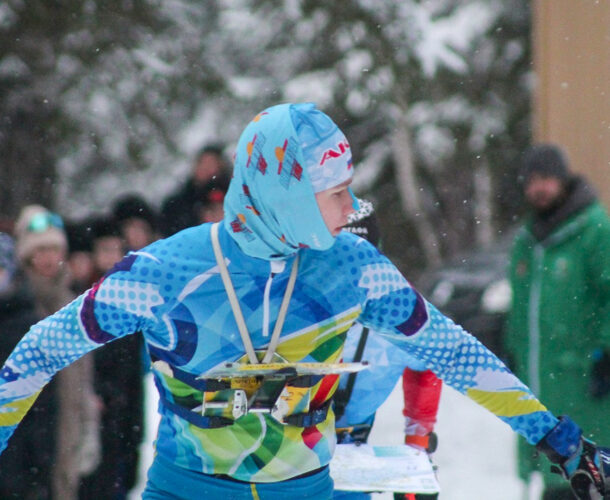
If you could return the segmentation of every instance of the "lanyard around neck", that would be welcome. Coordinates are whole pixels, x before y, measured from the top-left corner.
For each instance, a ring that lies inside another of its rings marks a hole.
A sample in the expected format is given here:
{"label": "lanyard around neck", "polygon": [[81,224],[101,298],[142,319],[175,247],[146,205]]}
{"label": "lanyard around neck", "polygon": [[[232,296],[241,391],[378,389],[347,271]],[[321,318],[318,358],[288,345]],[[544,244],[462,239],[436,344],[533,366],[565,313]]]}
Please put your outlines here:
{"label": "lanyard around neck", "polygon": [[[239,303],[239,301],[235,292],[220,245],[218,235],[218,227],[219,223],[214,223],[211,228],[211,237],[215,256],[221,276],[233,313],[250,363],[255,364],[259,363]],[[288,282],[280,308],[274,329],[272,333],[269,345],[261,362],[266,363],[270,362],[276,349],[296,280],[298,269],[299,254],[297,254],[293,263],[290,276]]]}

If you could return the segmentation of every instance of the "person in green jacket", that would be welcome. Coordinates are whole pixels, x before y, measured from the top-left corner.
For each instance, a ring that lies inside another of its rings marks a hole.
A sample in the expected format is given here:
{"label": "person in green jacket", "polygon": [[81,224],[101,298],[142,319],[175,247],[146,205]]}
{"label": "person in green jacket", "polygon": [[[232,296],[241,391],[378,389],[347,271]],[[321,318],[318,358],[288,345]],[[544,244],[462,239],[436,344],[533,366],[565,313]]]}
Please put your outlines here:
{"label": "person in green jacket", "polygon": [[[572,174],[562,149],[552,144],[533,145],[524,155],[522,168],[524,194],[530,209],[529,215],[515,237],[510,260],[510,277],[513,295],[505,339],[507,349],[512,359],[514,372],[530,386],[535,394],[556,414],[569,414],[589,433],[587,437],[596,442],[608,442],[610,438],[610,364],[609,360],[610,346],[610,219],[591,186],[583,177]],[[544,499],[572,499],[573,495],[557,475],[550,473],[547,460],[519,442],[519,474],[528,482],[532,471],[541,470],[544,480]]]}

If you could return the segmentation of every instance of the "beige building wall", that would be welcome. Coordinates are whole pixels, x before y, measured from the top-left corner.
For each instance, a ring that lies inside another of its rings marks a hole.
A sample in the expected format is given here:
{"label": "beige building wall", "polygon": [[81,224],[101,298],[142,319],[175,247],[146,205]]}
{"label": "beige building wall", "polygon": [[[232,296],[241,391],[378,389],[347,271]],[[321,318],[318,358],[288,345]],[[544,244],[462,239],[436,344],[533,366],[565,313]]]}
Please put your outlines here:
{"label": "beige building wall", "polygon": [[574,170],[583,173],[592,181],[606,205],[610,208],[610,0],[533,0],[533,46],[536,81],[534,96],[534,140],[539,141],[551,141],[564,146]]}

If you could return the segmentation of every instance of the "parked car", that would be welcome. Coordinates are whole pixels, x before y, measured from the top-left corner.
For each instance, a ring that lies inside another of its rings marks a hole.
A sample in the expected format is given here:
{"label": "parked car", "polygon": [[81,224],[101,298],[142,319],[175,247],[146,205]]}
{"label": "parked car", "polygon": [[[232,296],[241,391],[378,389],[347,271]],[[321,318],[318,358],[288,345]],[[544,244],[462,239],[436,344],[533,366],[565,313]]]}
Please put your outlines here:
{"label": "parked car", "polygon": [[511,290],[507,275],[509,260],[509,254],[514,232],[510,232],[485,249],[477,250],[452,260],[438,268],[427,271],[421,276],[418,287],[430,302],[476,337],[493,352],[506,362],[507,360],[503,347],[503,336],[507,313],[511,303]]}

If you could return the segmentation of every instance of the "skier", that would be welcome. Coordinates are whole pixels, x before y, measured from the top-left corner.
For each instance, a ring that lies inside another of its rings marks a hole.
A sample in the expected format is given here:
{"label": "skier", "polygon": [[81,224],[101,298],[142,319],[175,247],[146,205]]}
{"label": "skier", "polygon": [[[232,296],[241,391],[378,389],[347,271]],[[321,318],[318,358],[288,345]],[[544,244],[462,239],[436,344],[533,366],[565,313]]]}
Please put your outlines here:
{"label": "skier", "polygon": [[[405,424],[405,443],[427,452],[433,452],[436,446],[436,437],[433,433],[440,397],[442,383],[421,361],[395,346],[376,332],[356,322],[348,331],[343,353],[343,361],[367,361],[370,368],[359,373],[351,373],[340,377],[338,388],[333,398],[338,443],[366,443],[375,419],[376,412],[391,393],[402,374]],[[348,216],[348,223],[343,229],[365,239],[380,249],[380,233],[373,204],[369,200],[358,199],[359,209]],[[334,490],[334,500],[370,499],[370,493]],[[395,493],[395,499],[414,498],[418,500],[432,500],[438,496],[419,494],[408,497],[404,494]]]}
{"label": "skier", "polygon": [[[422,297],[387,258],[364,240],[341,230],[356,205],[350,187],[353,169],[349,143],[334,122],[311,103],[275,105],[258,114],[244,130],[237,145],[233,176],[225,201],[224,221],[192,227],[129,254],[88,291],[62,309],[30,328],[0,371],[0,450],[6,446],[8,439],[44,384],[57,372],[91,350],[126,335],[140,331],[147,344],[160,397],[160,419],[153,461],[143,499],[256,498],[260,499],[331,498],[333,487],[328,468],[335,444],[335,428],[331,400],[339,375],[298,372],[299,366],[332,366],[340,359],[345,333],[354,321],[381,332],[389,341],[418,359],[445,382],[494,413],[550,458],[572,485],[579,498],[601,498],[606,489],[603,467],[606,452],[582,437],[581,429],[567,417],[556,418],[491,352]],[[258,361],[287,365],[268,376],[245,376]]]}

